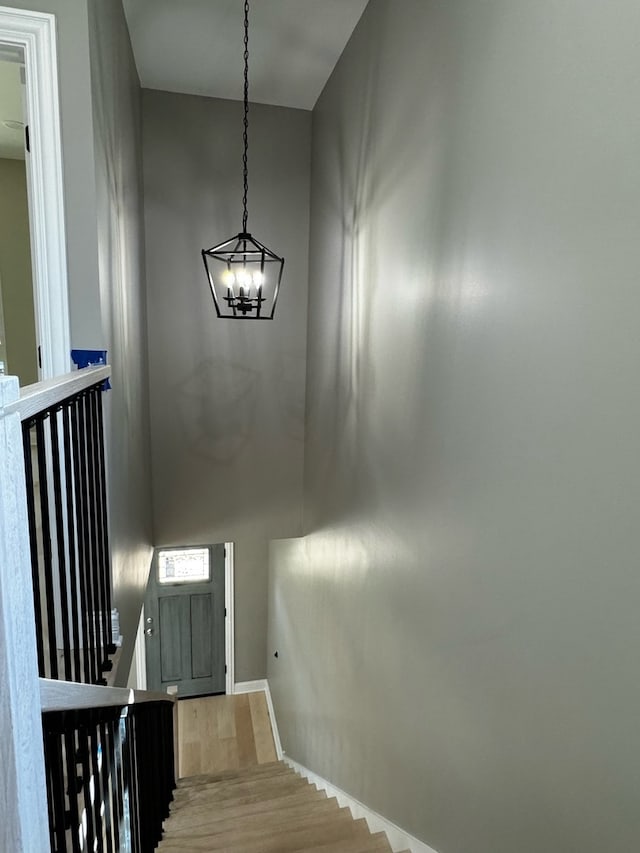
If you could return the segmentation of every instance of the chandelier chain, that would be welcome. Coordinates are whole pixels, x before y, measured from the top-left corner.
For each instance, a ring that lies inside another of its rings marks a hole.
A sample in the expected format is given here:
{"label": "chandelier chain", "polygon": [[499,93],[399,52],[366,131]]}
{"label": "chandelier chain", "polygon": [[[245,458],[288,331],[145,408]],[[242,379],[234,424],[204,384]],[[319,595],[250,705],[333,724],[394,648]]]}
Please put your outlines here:
{"label": "chandelier chain", "polygon": [[244,128],[243,133],[243,180],[244,184],[243,203],[243,232],[247,233],[248,213],[248,136],[249,92],[249,0],[245,0],[244,7],[244,115],[243,124]]}

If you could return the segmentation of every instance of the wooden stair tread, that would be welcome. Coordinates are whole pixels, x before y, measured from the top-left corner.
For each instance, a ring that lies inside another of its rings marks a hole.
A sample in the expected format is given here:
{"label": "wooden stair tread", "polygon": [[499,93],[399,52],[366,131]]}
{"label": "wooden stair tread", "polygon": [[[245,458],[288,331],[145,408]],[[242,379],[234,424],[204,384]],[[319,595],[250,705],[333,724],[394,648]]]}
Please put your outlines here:
{"label": "wooden stair tread", "polygon": [[[282,788],[278,791],[273,791],[266,793],[258,791],[239,796],[222,799],[202,799],[170,808],[170,817],[180,814],[196,813],[203,810],[214,810],[225,808],[239,808],[245,805],[250,806],[265,800],[274,801],[274,808],[277,800],[309,792],[308,788],[303,785],[291,785]],[[309,794],[314,795],[314,789]]]}
{"label": "wooden stair tread", "polygon": [[195,793],[203,792],[209,790],[232,790],[240,786],[268,784],[272,782],[276,784],[286,779],[297,779],[302,778],[289,768],[276,768],[267,774],[246,774],[236,777],[231,777],[220,780],[208,780],[204,777],[197,777],[198,781],[178,788],[174,791],[174,797],[179,800],[190,797]]}
{"label": "wooden stair tread", "polygon": [[[303,848],[295,853],[334,853],[392,853],[392,849],[384,832],[379,832],[362,838],[358,838],[326,844],[320,846]],[[410,853],[410,851],[404,851],[404,853]]]}
{"label": "wooden stair tread", "polygon": [[272,779],[269,784],[255,784],[245,783],[232,789],[226,788],[219,789],[213,788],[194,792],[188,797],[174,798],[170,808],[172,813],[196,803],[210,803],[226,801],[241,801],[251,796],[267,797],[278,792],[292,792],[304,787],[308,784],[305,779],[284,777],[279,783]]}
{"label": "wooden stair tread", "polygon": [[331,820],[334,814],[341,812],[336,799],[321,799],[308,801],[288,808],[282,811],[261,812],[247,815],[219,816],[212,812],[208,821],[203,816],[200,823],[186,822],[175,828],[170,819],[166,822],[164,835],[166,839],[173,838],[203,836],[218,834],[242,826],[243,831],[248,832],[254,830],[267,830],[273,826],[280,827],[288,826],[306,821],[318,819]]}
{"label": "wooden stair tread", "polygon": [[[235,818],[230,821],[224,821],[220,824],[204,825],[198,828],[194,828],[190,833],[184,834],[180,831],[172,832],[169,821],[163,837],[172,843],[178,840],[203,838],[208,838],[213,840],[226,835],[231,835],[237,838],[243,837],[252,838],[266,832],[272,831],[277,833],[285,830],[315,826],[322,827],[352,822],[352,816],[349,809],[343,808],[333,809],[325,806],[317,811],[311,811],[305,815],[304,812],[289,816],[286,812],[275,814],[276,819],[274,824],[274,815],[271,815],[271,823],[246,822]],[[330,801],[324,800],[323,805]]]}
{"label": "wooden stair tread", "polygon": [[235,781],[245,778],[259,778],[272,775],[276,775],[280,773],[291,774],[295,772],[282,761],[259,764],[245,768],[222,771],[211,774],[204,774],[182,778],[177,781],[177,790],[190,787],[230,780]]}
{"label": "wooden stair tread", "polygon": [[334,817],[330,822],[312,823],[302,828],[249,834],[242,834],[241,827],[235,832],[224,833],[214,837],[184,839],[180,842],[170,839],[161,842],[158,849],[162,853],[181,853],[185,851],[241,851],[245,853],[290,853],[337,841],[369,835],[366,821],[362,819],[355,821],[350,818],[338,819]]}
{"label": "wooden stair tread", "polygon": [[217,802],[214,811],[209,803],[198,804],[187,807],[173,814],[164,824],[168,828],[169,819],[172,827],[176,828],[182,825],[193,826],[208,822],[212,817],[235,817],[239,819],[264,812],[272,812],[280,809],[285,810],[306,802],[326,799],[326,793],[306,786],[293,793],[284,792],[272,797],[252,799],[247,802],[239,803],[235,801],[227,802]]}

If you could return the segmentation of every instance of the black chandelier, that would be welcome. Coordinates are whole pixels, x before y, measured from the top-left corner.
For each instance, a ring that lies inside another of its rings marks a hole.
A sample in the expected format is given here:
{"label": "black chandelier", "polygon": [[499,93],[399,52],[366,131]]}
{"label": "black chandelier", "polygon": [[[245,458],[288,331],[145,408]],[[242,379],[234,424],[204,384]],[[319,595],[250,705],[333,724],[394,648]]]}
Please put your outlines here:
{"label": "black chandelier", "polygon": [[241,319],[273,319],[283,272],[284,260],[258,241],[248,231],[248,134],[249,88],[248,66],[249,56],[248,44],[249,34],[249,0],[244,2],[244,88],[243,175],[244,186],[242,231],[233,238],[201,252],[218,317]]}

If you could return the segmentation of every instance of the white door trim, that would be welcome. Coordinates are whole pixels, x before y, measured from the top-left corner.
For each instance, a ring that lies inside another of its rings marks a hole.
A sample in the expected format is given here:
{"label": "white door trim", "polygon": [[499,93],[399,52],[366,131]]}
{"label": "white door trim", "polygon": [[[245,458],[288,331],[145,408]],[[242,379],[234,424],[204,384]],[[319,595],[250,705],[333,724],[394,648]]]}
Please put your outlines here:
{"label": "white door trim", "polygon": [[55,16],[51,14],[18,10],[0,5],[0,42],[23,49],[26,75],[27,112],[29,119],[31,156],[27,158],[32,193],[30,209],[31,242],[37,334],[42,363],[41,378],[46,379],[65,374],[70,370],[70,330],[63,186],[63,174],[58,85],[57,48]]}
{"label": "white door trim", "polygon": [[234,692],[235,680],[235,655],[234,632],[234,543],[228,541],[225,545],[225,646],[226,676],[225,691],[228,696]]}

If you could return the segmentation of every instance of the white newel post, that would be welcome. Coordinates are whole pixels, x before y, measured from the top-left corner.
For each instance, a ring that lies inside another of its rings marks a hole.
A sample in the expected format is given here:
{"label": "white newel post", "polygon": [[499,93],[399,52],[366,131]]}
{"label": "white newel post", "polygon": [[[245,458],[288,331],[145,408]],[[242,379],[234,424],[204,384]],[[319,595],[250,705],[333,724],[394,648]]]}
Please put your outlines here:
{"label": "white newel post", "polygon": [[40,698],[38,677],[34,611],[32,593],[25,479],[20,415],[4,413],[5,407],[19,398],[18,378],[0,376],[0,850],[45,853],[49,850],[49,842]]}

